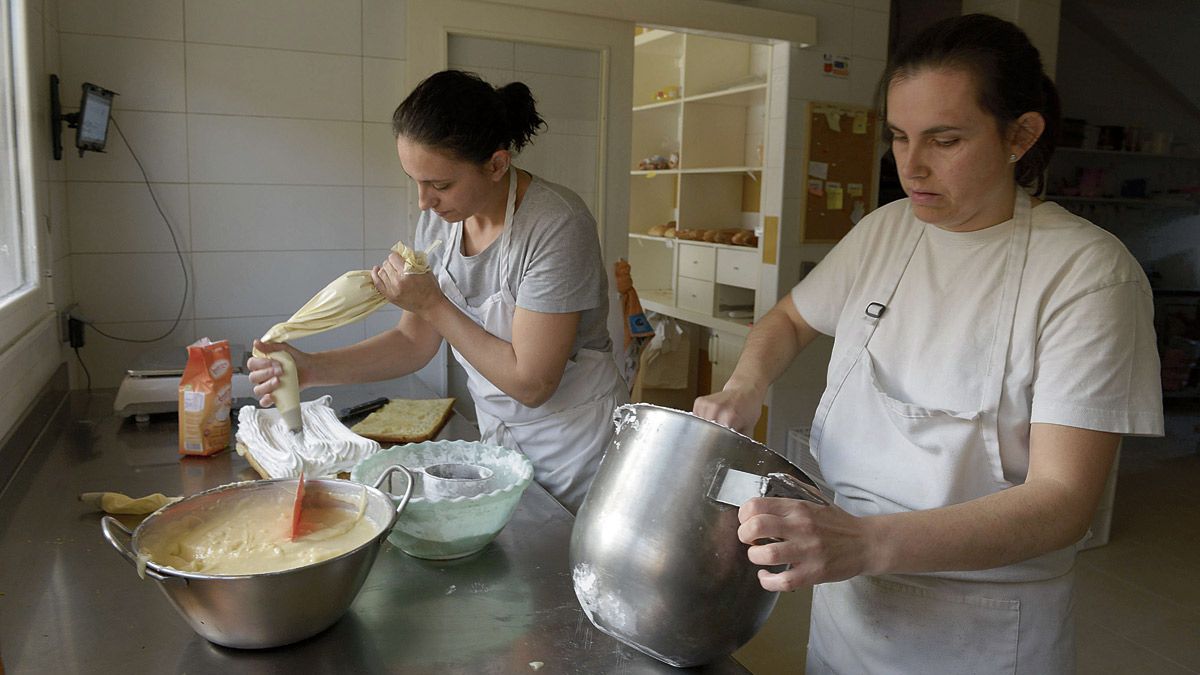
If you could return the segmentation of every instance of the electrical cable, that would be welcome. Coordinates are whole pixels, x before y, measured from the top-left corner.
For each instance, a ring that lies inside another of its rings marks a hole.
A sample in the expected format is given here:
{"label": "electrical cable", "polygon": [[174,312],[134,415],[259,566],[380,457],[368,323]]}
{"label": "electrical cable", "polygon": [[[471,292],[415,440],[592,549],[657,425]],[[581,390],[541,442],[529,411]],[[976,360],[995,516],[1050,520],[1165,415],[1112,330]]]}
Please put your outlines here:
{"label": "electrical cable", "polygon": [[73,348],[78,361],[86,376],[87,386],[85,391],[91,392],[91,379],[90,372],[87,367],[82,358],[78,346]]}
{"label": "electrical cable", "polygon": [[[120,128],[115,116],[110,116],[111,121],[138,167],[154,203],[171,237],[183,273],[184,289],[179,308],[173,323],[164,333],[156,337],[146,339],[126,338],[113,335],[102,330],[90,321],[84,321],[85,325],[89,326],[100,335],[117,341],[133,343],[152,343],[164,339],[174,332],[181,320],[190,288],[190,280],[186,263],[185,263],[179,243],[168,218],[162,208],[148,178],[147,174],[140,160],[134,152],[123,132]],[[90,388],[90,374],[89,377],[89,390]]]}

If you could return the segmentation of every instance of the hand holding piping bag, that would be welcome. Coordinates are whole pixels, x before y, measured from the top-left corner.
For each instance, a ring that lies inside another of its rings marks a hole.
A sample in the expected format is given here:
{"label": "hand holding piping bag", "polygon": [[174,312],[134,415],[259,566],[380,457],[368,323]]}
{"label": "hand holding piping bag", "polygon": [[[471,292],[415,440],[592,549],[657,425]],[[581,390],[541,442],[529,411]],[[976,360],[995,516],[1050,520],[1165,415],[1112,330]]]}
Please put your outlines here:
{"label": "hand holding piping bag", "polygon": [[265,406],[275,403],[290,431],[298,433],[303,429],[300,405],[300,367],[297,363],[297,357],[303,365],[307,356],[285,343],[256,341],[253,350],[254,357],[248,363],[255,394],[260,397],[260,404]]}
{"label": "hand holding piping bag", "polygon": [[426,310],[434,306],[444,297],[435,276],[429,273],[428,264],[414,265],[400,254],[393,252],[382,264],[374,267],[371,271],[372,280],[376,291],[383,296],[392,304],[404,310],[420,315]]}
{"label": "hand holding piping bag", "polygon": [[[276,404],[289,429],[297,434],[303,432],[302,419],[299,403],[302,375],[308,356],[284,343],[294,339],[326,331],[360,320],[389,301],[373,284],[373,270],[358,270],[345,273],[317,293],[288,320],[272,327],[254,346],[254,357],[247,362],[251,380],[262,405]],[[428,254],[442,242],[436,241],[426,252],[417,252],[398,241],[393,247],[393,256],[404,259],[412,270],[429,271]],[[272,343],[280,345],[278,349],[266,348]]]}

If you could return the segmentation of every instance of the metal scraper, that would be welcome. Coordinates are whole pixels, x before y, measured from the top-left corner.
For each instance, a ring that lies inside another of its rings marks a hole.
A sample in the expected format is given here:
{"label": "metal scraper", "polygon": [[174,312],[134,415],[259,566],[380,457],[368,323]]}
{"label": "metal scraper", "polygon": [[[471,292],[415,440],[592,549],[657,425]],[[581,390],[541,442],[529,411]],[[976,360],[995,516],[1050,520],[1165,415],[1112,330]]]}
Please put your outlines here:
{"label": "metal scraper", "polygon": [[739,507],[750,499],[758,497],[784,497],[809,501],[824,505],[829,504],[817,489],[807,485],[790,475],[782,473],[771,473],[764,476],[738,470],[723,465],[718,468],[707,494],[708,498],[721,503]]}

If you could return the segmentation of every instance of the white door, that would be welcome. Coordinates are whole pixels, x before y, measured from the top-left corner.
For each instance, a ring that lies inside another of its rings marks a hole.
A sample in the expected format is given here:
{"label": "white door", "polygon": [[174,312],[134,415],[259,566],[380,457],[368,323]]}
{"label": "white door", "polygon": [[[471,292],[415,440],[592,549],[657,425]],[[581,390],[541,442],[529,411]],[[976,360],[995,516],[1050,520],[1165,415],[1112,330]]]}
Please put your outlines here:
{"label": "white door", "polygon": [[[575,191],[585,200],[597,221],[601,245],[610,279],[610,332],[618,349],[624,334],[612,279],[613,263],[627,254],[628,188],[634,23],[468,0],[409,0],[407,16],[407,81],[410,89],[430,74],[450,67],[475,72],[496,86],[519,80],[529,86],[548,125],[517,158],[516,165]],[[467,403],[464,375],[444,352],[439,357],[448,368],[447,381],[429,383]],[[415,199],[410,199],[410,218],[417,217]]]}

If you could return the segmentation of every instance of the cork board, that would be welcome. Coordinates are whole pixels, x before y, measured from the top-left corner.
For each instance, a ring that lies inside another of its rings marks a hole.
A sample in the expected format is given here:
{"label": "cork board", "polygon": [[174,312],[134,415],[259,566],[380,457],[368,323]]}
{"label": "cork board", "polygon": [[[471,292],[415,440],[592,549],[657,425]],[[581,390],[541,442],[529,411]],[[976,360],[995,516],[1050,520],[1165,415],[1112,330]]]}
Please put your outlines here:
{"label": "cork board", "polygon": [[870,211],[875,201],[877,125],[875,111],[866,107],[811,101],[808,105],[808,152],[804,164],[804,221],[800,230],[800,243],[835,242],[847,234],[855,222]]}

